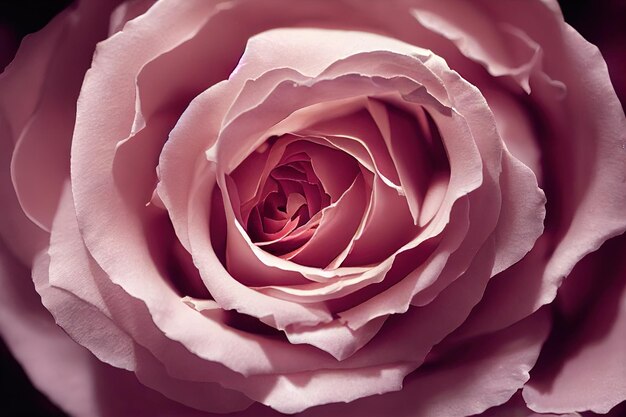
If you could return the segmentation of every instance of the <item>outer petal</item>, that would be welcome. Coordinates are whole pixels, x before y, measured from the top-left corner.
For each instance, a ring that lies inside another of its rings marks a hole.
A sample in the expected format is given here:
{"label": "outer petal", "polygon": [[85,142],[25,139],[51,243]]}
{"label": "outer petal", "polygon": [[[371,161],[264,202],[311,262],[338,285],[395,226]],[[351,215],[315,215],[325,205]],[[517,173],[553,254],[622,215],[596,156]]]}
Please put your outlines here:
{"label": "outer petal", "polygon": [[138,382],[132,373],[114,368],[98,360],[89,352],[69,338],[54,322],[48,311],[43,308],[30,280],[29,272],[9,255],[3,244],[0,248],[0,282],[2,286],[0,301],[3,307],[0,311],[0,333],[14,355],[23,366],[36,387],[42,391],[67,412],[78,417],[150,417],[155,416],[208,417],[206,413],[201,413],[166,399],[160,394],[145,387]]}
{"label": "outer petal", "polygon": [[14,188],[10,170],[11,161],[16,143],[37,105],[45,79],[46,72],[52,61],[67,23],[68,12],[63,12],[39,33],[25,37],[13,61],[0,76],[0,190],[0,199],[3,215],[0,221],[0,232],[10,250],[25,264],[29,264],[37,251],[44,247],[48,235],[29,220],[21,207]]}
{"label": "outer petal", "polygon": [[[110,14],[115,3],[111,1],[81,1],[76,10],[69,10],[57,18],[64,23],[63,31],[46,71],[44,81],[40,88],[34,91],[40,91],[40,97],[27,125],[20,133],[12,161],[12,176],[18,197],[25,212],[32,220],[43,228],[49,230],[64,181],[69,173],[69,150],[74,123],[76,103],[84,75],[90,65],[96,43],[105,37],[109,20],[101,18]],[[19,97],[21,93],[10,98]]]}
{"label": "outer petal", "polygon": [[626,159],[623,152],[626,147],[626,117],[611,85],[605,63],[596,47],[590,44],[563,22],[561,16],[541,2],[518,3],[514,1],[486,2],[502,18],[517,26],[533,29],[528,33],[545,48],[545,67],[548,74],[563,81],[568,90],[564,98],[555,97],[554,92],[542,85],[540,76],[530,79],[538,85],[531,96],[537,106],[544,111],[549,130],[544,137],[543,147],[545,186],[548,202],[545,232],[533,249],[521,262],[497,276],[489,287],[483,301],[475,311],[462,332],[466,336],[505,327],[553,300],[563,279],[584,256],[600,247],[605,240],[626,231]]}
{"label": "outer petal", "polygon": [[513,416],[518,417],[581,417],[581,415],[577,413],[559,414],[560,415],[552,414],[538,414],[529,409],[526,405],[520,393],[518,391],[506,404],[491,408],[478,416],[483,417],[509,417]]}
{"label": "outer petal", "polygon": [[[622,236],[606,243],[604,247],[581,261],[564,284],[556,302],[567,308],[574,302],[576,307],[573,312],[563,309],[563,319],[536,370],[530,383],[524,388],[524,397],[531,408],[536,411],[561,413],[591,410],[598,413],[606,413],[617,404],[626,400],[626,263],[623,258],[626,248],[626,237]],[[581,383],[588,380],[593,383]]]}
{"label": "outer petal", "polygon": [[[161,341],[154,333],[151,319],[140,304],[112,284],[93,262],[86,251],[77,226],[71,196],[66,191],[53,225],[50,247],[47,254],[42,254],[36,259],[33,274],[36,289],[42,297],[43,304],[52,314],[59,325],[76,341],[86,347],[105,363],[135,372],[139,381],[168,397],[194,408],[219,412],[228,412],[246,408],[252,402],[238,392],[226,390],[216,383],[195,383],[171,377],[156,355],[162,354],[158,348],[167,348],[173,357],[182,349],[161,335]],[[178,354],[179,361],[188,361],[196,359],[183,350],[188,356]],[[221,368],[218,364],[213,370],[207,366],[206,371],[218,376]],[[153,349],[154,353],[147,350],[140,342]],[[68,252],[73,254],[71,260],[66,259]]]}
{"label": "outer petal", "polygon": [[352,403],[315,408],[302,413],[302,417],[316,417],[320,415],[348,415],[374,417],[462,417],[480,413],[491,407],[507,402],[529,377],[528,373],[537,359],[541,346],[547,335],[549,328],[549,321],[546,311],[542,311],[508,329],[480,338],[458,350],[454,350],[440,362],[422,368],[407,378],[401,391],[394,393],[362,399]]}

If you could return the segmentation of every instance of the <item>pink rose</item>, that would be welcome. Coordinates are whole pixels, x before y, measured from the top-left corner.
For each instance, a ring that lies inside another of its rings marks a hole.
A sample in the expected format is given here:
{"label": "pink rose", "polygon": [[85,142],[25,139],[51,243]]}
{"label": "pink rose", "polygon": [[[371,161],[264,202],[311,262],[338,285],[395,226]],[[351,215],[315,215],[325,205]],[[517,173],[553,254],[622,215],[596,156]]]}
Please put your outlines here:
{"label": "pink rose", "polygon": [[291,1],[140,0],[122,3],[83,0],[24,41],[16,57],[0,78],[1,216],[0,332],[35,384],[66,411],[75,416],[205,416],[226,413],[242,416],[455,416],[605,413],[626,399],[626,273],[622,260],[626,222],[626,120],[598,50],[565,23],[556,1],[463,0]]}

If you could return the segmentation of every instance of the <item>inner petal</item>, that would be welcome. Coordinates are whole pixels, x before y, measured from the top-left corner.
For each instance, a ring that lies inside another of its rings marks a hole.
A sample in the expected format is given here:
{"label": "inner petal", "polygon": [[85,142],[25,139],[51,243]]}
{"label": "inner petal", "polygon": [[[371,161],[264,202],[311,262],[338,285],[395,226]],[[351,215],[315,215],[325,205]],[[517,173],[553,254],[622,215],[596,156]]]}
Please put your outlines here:
{"label": "inner petal", "polygon": [[[333,257],[324,256],[322,261],[316,256],[311,257],[311,239],[320,234],[318,239],[328,244],[325,230],[339,219],[348,219],[349,212],[337,217],[338,206],[350,210],[354,203],[348,205],[345,201],[361,200],[363,185],[354,190],[355,180],[360,173],[359,164],[353,157],[338,149],[322,137],[304,137],[286,134],[280,137],[271,137],[254,152],[230,175],[231,202],[252,242],[267,252],[285,259],[302,258],[304,263],[324,267]],[[306,253],[299,256],[302,251]]]}

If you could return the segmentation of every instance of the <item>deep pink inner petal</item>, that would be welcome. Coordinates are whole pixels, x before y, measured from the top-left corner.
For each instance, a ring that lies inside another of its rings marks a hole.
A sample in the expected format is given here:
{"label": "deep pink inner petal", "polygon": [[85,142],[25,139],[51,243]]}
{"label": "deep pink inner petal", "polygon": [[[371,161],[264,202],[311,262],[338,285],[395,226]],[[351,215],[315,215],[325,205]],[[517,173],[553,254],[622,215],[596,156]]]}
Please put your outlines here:
{"label": "deep pink inner petal", "polygon": [[[362,172],[357,161],[349,154],[337,148],[323,138],[292,135],[284,135],[280,137],[272,137],[251,154],[230,174],[229,193],[234,209],[252,242],[273,255],[324,268],[346,247],[354,235],[366,203],[365,182],[357,179]],[[339,240],[334,232],[332,240],[325,230],[331,227],[345,231]],[[319,251],[323,246],[327,250]]]}

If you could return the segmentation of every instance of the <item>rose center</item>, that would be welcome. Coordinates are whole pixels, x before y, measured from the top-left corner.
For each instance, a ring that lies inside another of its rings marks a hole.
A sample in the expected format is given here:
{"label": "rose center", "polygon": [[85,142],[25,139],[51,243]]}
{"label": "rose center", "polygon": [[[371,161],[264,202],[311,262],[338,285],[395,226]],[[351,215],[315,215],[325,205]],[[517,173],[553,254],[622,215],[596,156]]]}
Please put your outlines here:
{"label": "rose center", "polygon": [[[332,182],[337,171],[342,171],[332,163],[346,165],[346,159],[336,159],[338,151],[318,143],[319,139],[287,135],[271,139],[249,156],[231,175],[237,184],[241,220],[251,241],[265,251],[286,259],[292,259],[301,251],[317,231],[323,218],[348,187],[332,183],[331,188],[339,188],[333,193],[328,193],[323,181]],[[349,162],[357,163],[352,158],[348,158]]]}
{"label": "rose center", "polygon": [[279,256],[288,255],[308,240],[318,227],[321,216],[321,210],[329,205],[330,199],[319,179],[315,174],[310,162],[304,154],[301,160],[293,161],[281,164],[272,169],[263,189],[258,203],[253,207],[247,222],[247,230],[252,241],[269,252]]}

